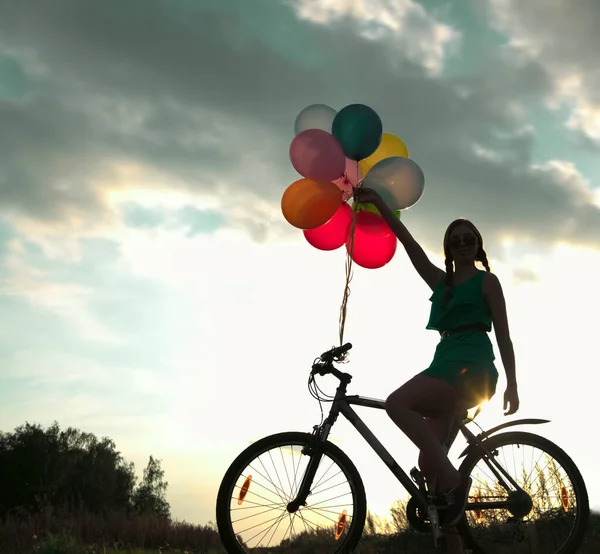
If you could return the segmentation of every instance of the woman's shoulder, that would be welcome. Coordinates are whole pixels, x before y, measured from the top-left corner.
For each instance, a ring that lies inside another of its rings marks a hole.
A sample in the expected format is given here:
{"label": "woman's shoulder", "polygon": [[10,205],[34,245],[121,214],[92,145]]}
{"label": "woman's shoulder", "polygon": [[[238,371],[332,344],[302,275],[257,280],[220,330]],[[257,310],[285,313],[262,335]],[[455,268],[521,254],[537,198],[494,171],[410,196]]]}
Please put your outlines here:
{"label": "woman's shoulder", "polygon": [[[469,279],[461,284],[465,284],[470,281],[480,283],[484,290],[488,289],[492,290],[500,288],[500,282],[496,274],[486,270],[478,269],[476,273]],[[437,295],[438,291],[445,290],[446,272],[442,271],[439,278],[432,289],[432,298]]]}
{"label": "woman's shoulder", "polygon": [[483,275],[483,278],[484,282],[499,282],[499,280],[498,276],[494,273],[493,272],[479,269],[478,271]]}
{"label": "woman's shoulder", "polygon": [[483,274],[483,281],[482,286],[484,295],[493,294],[497,294],[502,292],[502,287],[498,276],[490,271],[481,270]]}

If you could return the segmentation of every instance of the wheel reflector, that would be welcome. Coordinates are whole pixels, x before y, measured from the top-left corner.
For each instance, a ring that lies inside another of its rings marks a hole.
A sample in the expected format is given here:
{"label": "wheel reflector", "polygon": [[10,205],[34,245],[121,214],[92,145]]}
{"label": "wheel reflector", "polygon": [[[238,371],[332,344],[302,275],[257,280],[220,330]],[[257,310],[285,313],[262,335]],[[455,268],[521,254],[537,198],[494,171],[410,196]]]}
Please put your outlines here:
{"label": "wheel reflector", "polygon": [[345,509],[340,515],[340,516],[337,523],[335,533],[335,540],[339,540],[344,530],[346,524],[347,516],[347,512]]}
{"label": "wheel reflector", "polygon": [[247,493],[252,480],[252,476],[250,474],[246,479],[242,487],[241,488],[238,498],[238,505],[241,505],[244,500]]}

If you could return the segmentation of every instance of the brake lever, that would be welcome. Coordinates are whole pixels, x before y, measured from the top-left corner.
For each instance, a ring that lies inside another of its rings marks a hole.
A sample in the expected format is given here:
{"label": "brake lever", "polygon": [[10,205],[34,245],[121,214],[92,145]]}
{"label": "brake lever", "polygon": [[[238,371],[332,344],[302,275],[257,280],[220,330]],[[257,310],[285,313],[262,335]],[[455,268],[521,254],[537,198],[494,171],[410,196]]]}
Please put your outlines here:
{"label": "brake lever", "polygon": [[317,362],[313,364],[311,370],[311,375],[313,376],[317,374],[322,375],[323,375],[322,370],[323,366],[321,362]]}

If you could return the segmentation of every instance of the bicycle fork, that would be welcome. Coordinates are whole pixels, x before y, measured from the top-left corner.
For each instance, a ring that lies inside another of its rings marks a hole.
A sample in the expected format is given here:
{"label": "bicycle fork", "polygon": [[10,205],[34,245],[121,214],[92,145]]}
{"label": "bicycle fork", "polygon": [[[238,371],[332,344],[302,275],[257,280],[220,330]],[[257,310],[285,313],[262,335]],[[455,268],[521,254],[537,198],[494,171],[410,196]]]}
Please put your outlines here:
{"label": "bicycle fork", "polygon": [[311,444],[302,448],[302,454],[311,456],[295,498],[287,504],[287,509],[289,513],[294,513],[298,510],[300,506],[306,506],[306,500],[311,491],[311,487],[323,455],[323,449],[321,446],[326,440],[332,424],[325,424],[322,428],[314,425]]}

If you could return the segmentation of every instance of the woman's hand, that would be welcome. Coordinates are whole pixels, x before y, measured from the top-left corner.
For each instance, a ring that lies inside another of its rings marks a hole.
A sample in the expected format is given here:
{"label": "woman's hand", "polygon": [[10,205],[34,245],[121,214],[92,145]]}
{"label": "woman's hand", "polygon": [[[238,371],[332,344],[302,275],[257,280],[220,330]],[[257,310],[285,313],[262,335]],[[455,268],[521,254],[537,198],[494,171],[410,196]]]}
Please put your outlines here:
{"label": "woman's hand", "polygon": [[506,390],[504,394],[504,409],[509,411],[505,411],[504,415],[509,415],[513,414],[518,410],[520,401],[519,400],[517,385],[509,385]]}
{"label": "woman's hand", "polygon": [[377,207],[379,207],[383,201],[380,195],[374,190],[370,188],[366,187],[359,187],[354,193],[353,199],[357,203],[369,203],[373,204]]}

